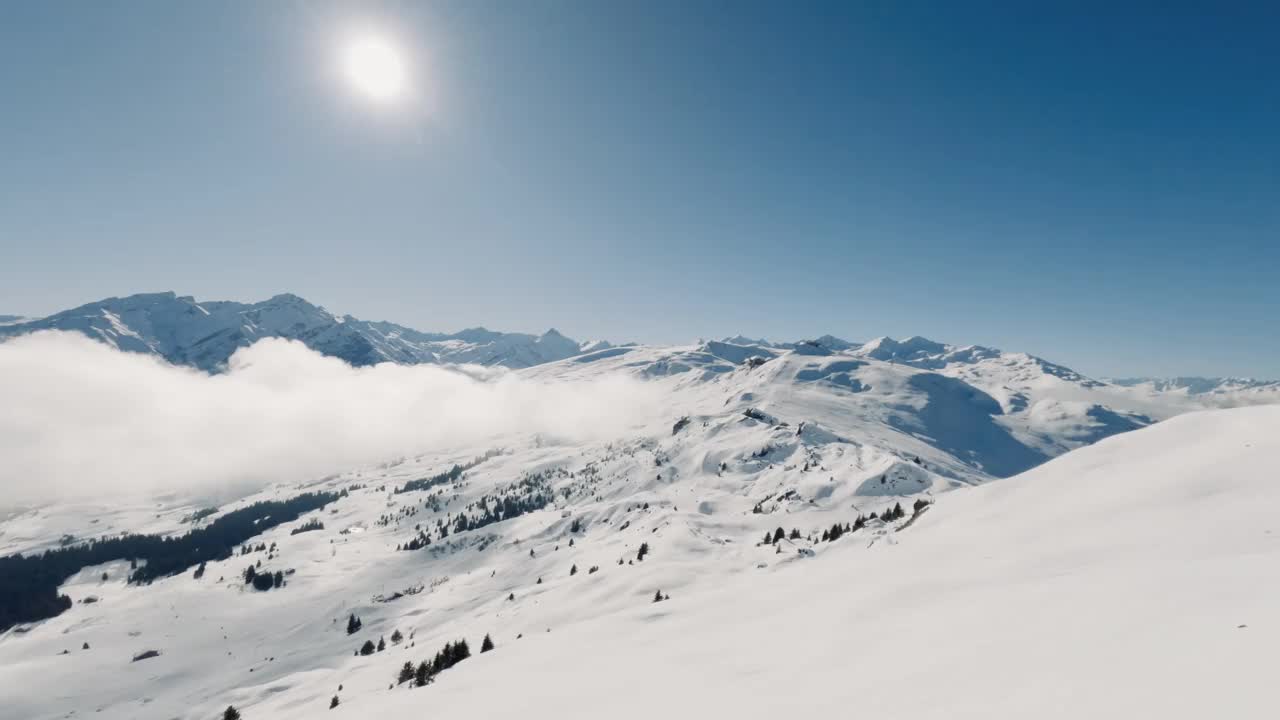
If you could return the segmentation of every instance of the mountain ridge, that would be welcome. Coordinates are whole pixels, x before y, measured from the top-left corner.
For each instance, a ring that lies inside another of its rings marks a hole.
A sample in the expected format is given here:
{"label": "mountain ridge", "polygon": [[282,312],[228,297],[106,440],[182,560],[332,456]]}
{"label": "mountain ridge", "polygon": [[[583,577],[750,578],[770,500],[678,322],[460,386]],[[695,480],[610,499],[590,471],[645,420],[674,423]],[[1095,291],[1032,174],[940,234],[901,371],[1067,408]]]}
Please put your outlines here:
{"label": "mountain ridge", "polygon": [[38,319],[0,326],[0,339],[47,329],[79,332],[122,350],[157,355],[172,363],[212,372],[224,369],[231,354],[261,338],[274,337],[297,340],[320,353],[342,359],[355,367],[387,362],[406,364],[439,363],[467,363],[521,368],[579,354],[583,346],[552,329],[541,335],[494,332],[479,326],[454,333],[424,332],[386,321],[364,321],[349,315],[339,316],[296,295],[286,292],[258,302],[202,301],[170,291],[106,298]]}

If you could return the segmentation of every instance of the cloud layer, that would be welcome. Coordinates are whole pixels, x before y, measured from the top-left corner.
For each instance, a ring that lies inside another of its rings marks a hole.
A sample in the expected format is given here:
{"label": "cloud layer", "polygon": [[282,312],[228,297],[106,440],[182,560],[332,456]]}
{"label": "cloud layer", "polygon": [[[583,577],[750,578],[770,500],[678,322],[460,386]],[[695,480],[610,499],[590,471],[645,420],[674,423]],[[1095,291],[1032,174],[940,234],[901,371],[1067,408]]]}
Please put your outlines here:
{"label": "cloud layer", "polygon": [[0,342],[0,506],[64,498],[101,496],[119,492],[183,490],[218,493],[245,486],[297,481],[418,452],[473,445],[480,450],[511,434],[537,432],[583,440],[623,433],[660,409],[657,395],[642,382],[618,376],[590,382],[539,382],[494,369],[386,365],[358,368],[319,354],[294,341],[263,340],[234,354],[226,374],[210,375],[165,363],[149,356],[119,351],[78,334],[48,331]]}

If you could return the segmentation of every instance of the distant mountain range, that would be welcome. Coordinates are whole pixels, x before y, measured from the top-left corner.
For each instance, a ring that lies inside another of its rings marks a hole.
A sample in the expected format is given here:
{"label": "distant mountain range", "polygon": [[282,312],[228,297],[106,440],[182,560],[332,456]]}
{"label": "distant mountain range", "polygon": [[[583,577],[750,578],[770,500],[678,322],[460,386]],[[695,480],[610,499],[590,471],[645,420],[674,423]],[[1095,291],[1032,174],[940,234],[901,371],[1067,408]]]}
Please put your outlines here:
{"label": "distant mountain range", "polygon": [[322,354],[340,358],[357,367],[386,362],[406,364],[437,363],[468,363],[521,368],[574,356],[588,350],[602,349],[607,343],[578,343],[552,329],[541,335],[496,332],[477,327],[450,334],[422,332],[393,323],[364,321],[348,316],[338,316],[293,294],[281,294],[261,302],[197,301],[192,297],[165,292],[104,299],[36,320],[0,324],[0,338],[49,329],[79,332],[123,350],[157,355],[173,363],[218,372],[235,351],[265,337],[296,339]]}
{"label": "distant mountain range", "polygon": [[1198,377],[1187,377],[1161,378],[1146,377],[1110,379],[1113,384],[1129,387],[1145,387],[1158,392],[1184,392],[1189,395],[1208,395],[1230,393],[1271,392],[1280,390],[1280,381],[1272,380],[1261,380],[1246,378]]}
{"label": "distant mountain range", "polygon": [[[403,364],[474,364],[522,369],[617,347],[606,341],[578,342],[552,328],[541,335],[500,332],[478,327],[452,333],[426,332],[389,322],[360,320],[349,315],[340,316],[288,292],[260,302],[201,301],[169,291],[108,298],[38,319],[0,314],[0,339],[47,329],[79,332],[123,350],[157,355],[171,362],[217,373],[236,350],[268,336],[296,340],[321,353],[361,367],[387,361]],[[861,344],[827,334],[812,340],[776,342],[737,335],[711,343],[743,349],[731,352],[740,363],[750,356],[769,356],[784,351],[849,353],[870,359],[933,370],[989,362],[1034,365],[1040,372],[1089,387],[1109,385],[1153,393],[1218,398],[1214,405],[1253,404],[1260,398],[1280,397],[1280,381],[1205,377],[1090,379],[1070,369],[1030,355],[977,346],[954,346],[919,337],[897,340],[885,337]]]}

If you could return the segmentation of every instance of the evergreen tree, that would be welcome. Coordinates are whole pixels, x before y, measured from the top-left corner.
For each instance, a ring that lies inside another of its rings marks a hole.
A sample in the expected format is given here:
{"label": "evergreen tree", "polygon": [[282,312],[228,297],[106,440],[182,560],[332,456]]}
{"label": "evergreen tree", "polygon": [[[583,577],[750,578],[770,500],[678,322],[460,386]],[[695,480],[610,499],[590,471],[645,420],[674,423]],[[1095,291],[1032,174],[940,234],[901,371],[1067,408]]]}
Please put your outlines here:
{"label": "evergreen tree", "polygon": [[381,636],[379,642],[376,648],[377,652],[381,652],[385,650],[386,646],[385,640]]}
{"label": "evergreen tree", "polygon": [[393,644],[397,644],[401,642],[403,638],[402,634],[397,628],[391,636],[391,640]]}
{"label": "evergreen tree", "polygon": [[792,540],[797,540],[801,539],[801,532],[797,529],[793,528],[788,538]]}
{"label": "evergreen tree", "polygon": [[785,532],[782,527],[778,527],[775,532],[772,539],[772,543],[777,543],[785,538]]}
{"label": "evergreen tree", "polygon": [[367,656],[373,654],[375,651],[375,647],[371,640],[366,640],[359,650],[359,654],[363,656]]}
{"label": "evergreen tree", "polygon": [[661,602],[664,598],[660,589],[655,592],[653,603]]}
{"label": "evergreen tree", "polygon": [[339,697],[336,695],[334,695],[331,700],[329,707],[329,709],[336,708],[339,704]]}
{"label": "evergreen tree", "polygon": [[241,718],[240,712],[233,707],[235,706],[228,706],[223,715],[223,720],[240,720]]}
{"label": "evergreen tree", "polygon": [[362,626],[362,622],[352,613],[349,617],[347,628],[347,634],[350,635],[359,631]]}
{"label": "evergreen tree", "polygon": [[570,573],[571,576],[577,575],[578,569],[575,563],[571,568]]}
{"label": "evergreen tree", "polygon": [[649,551],[649,546],[647,542],[641,544],[637,554],[637,561],[642,561]]}
{"label": "evergreen tree", "polygon": [[408,661],[406,661],[400,670],[397,679],[399,685],[414,679],[415,669],[412,663]]}
{"label": "evergreen tree", "polygon": [[494,644],[492,641],[490,636],[486,634],[483,640],[480,652],[484,653],[494,649]]}
{"label": "evergreen tree", "polygon": [[418,666],[414,674],[414,678],[415,686],[420,687],[424,686],[430,681],[430,669],[425,661],[422,661]]}

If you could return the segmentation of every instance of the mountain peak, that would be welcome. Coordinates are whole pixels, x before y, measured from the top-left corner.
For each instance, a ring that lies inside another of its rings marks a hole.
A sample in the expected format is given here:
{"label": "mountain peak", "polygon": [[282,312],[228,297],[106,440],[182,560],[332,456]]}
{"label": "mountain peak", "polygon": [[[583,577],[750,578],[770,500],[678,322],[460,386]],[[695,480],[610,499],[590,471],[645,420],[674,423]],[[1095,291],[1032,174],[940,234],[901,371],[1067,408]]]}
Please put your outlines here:
{"label": "mountain peak", "polygon": [[388,361],[404,364],[435,363],[470,363],[523,368],[582,354],[582,346],[553,328],[540,335],[495,332],[479,326],[451,334],[425,333],[391,323],[361,321],[349,315],[338,316],[293,293],[279,293],[261,302],[201,301],[170,291],[109,298],[34,321],[0,323],[0,338],[46,329],[78,332],[122,350],[157,355],[170,362],[211,371],[221,370],[235,351],[266,337],[298,340],[319,353],[341,359],[353,365],[370,365]]}
{"label": "mountain peak", "polygon": [[262,304],[286,304],[316,306],[314,304],[295,294],[291,293],[281,293],[271,297]]}

